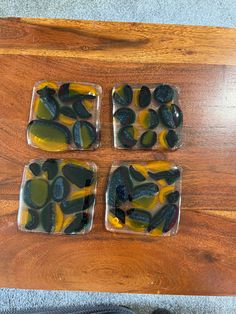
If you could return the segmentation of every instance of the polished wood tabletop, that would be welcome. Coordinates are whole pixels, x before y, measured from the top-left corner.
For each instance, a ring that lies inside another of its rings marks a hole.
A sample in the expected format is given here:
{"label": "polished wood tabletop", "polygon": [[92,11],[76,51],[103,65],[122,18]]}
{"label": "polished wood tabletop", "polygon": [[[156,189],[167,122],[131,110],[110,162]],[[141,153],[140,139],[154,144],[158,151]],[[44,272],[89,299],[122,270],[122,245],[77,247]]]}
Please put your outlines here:
{"label": "polished wood tabletop", "polygon": [[[56,289],[165,294],[210,295],[236,295],[236,224],[236,29],[169,25],[38,19],[1,19],[0,24],[0,75],[1,79],[0,96],[0,254],[0,287],[40,289]],[[85,236],[60,236],[26,233],[17,230],[18,196],[24,164],[33,158],[48,157],[62,158],[67,156],[93,160],[99,167],[98,191],[93,230]],[[111,233],[104,229],[104,212],[105,208],[104,193],[110,166],[113,160],[145,160],[166,159],[171,160],[183,167],[183,187],[180,229],[177,236],[154,238]],[[48,153],[29,147],[26,142],[26,134],[32,89],[35,82],[43,79],[62,81],[81,81],[97,83],[103,87],[103,96],[101,110],[102,129],[101,134],[101,147],[95,151],[84,152]],[[114,149],[112,137],[111,90],[113,85],[120,82],[141,83],[167,82],[179,87],[181,105],[184,115],[184,145],[177,152],[159,153],[155,151],[131,151]]]}

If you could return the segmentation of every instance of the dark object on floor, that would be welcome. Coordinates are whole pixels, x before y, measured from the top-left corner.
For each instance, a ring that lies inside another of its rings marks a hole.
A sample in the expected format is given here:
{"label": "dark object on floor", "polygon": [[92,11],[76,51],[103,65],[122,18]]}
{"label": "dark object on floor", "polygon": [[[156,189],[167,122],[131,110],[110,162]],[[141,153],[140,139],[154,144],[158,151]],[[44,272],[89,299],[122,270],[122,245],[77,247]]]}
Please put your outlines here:
{"label": "dark object on floor", "polygon": [[160,308],[157,309],[152,312],[152,314],[172,314],[174,313],[166,309]]}

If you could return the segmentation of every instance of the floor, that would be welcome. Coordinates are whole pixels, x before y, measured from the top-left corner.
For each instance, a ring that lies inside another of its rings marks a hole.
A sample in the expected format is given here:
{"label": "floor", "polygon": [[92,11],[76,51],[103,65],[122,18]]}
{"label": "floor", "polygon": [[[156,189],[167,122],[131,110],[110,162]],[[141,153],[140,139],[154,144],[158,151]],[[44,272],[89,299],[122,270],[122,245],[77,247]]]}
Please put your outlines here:
{"label": "floor", "polygon": [[236,1],[232,0],[151,0],[119,0],[115,1],[109,0],[64,0],[56,1],[38,0],[31,1],[29,0],[0,0],[0,16],[19,16],[42,17],[51,17],[77,19],[85,19],[123,21],[151,22],[155,23],[180,24],[206,25],[232,27],[236,27]]}
{"label": "floor", "polygon": [[[80,19],[148,22],[155,23],[203,25],[234,27],[236,26],[236,1],[232,0],[197,0],[144,0],[121,0],[117,1],[105,0],[65,0],[57,1],[37,0],[32,1],[20,0],[0,0],[0,17],[10,16],[35,17],[48,17]],[[158,306],[164,307],[171,310],[175,313],[179,313],[183,314],[188,313],[236,313],[236,299],[233,297],[188,297],[182,296],[118,294],[104,293],[71,292],[63,291],[41,291],[9,289],[0,289],[0,313],[14,313],[14,311],[32,308],[71,306],[77,306],[87,304],[122,304],[130,307],[140,313],[144,314],[149,313]]]}
{"label": "floor", "polygon": [[186,296],[151,295],[125,294],[101,293],[79,292],[54,291],[7,289],[0,289],[0,313],[13,313],[17,310],[30,309],[38,309],[47,307],[54,308],[80,306],[91,304],[95,305],[102,304],[111,304],[128,306],[138,313],[141,314],[150,314],[156,307],[163,307],[172,311],[176,314],[208,314],[212,313],[217,314],[231,314],[236,313],[236,300],[232,297],[216,297]]}

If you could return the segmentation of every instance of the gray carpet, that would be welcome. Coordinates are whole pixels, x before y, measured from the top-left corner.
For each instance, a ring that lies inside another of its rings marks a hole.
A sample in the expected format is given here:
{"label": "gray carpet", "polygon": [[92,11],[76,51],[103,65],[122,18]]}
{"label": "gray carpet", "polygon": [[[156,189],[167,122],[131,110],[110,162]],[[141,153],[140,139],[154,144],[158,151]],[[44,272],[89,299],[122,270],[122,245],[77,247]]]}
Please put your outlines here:
{"label": "gray carpet", "polygon": [[119,0],[115,1],[109,0],[60,0],[56,1],[38,0],[33,0],[29,1],[23,0],[0,0],[0,16],[17,16],[40,17],[51,17],[77,19],[106,20],[123,21],[151,22],[155,23],[204,25],[236,27],[236,0],[230,0],[169,0]]}
{"label": "gray carpet", "polygon": [[[129,0],[112,1],[110,0],[67,0],[57,1],[37,0],[33,1],[19,0],[0,0],[0,16],[45,17],[51,17],[77,19],[84,19],[145,22],[168,23],[221,26],[232,27],[236,27],[236,0],[189,0]],[[158,306],[164,307],[172,310],[176,313],[230,313],[236,313],[236,299],[232,297],[191,297],[159,295],[140,295],[122,294],[94,293],[55,291],[41,291],[9,289],[0,289],[0,312],[17,310],[22,309],[49,307],[74,306],[89,304],[121,304],[129,306],[133,309],[142,314],[149,313]]]}
{"label": "gray carpet", "polygon": [[11,310],[12,313],[14,309],[42,308],[46,306],[54,307],[77,306],[91,304],[111,304],[122,305],[130,307],[138,313],[143,314],[148,314],[158,307],[163,307],[172,311],[177,314],[199,314],[197,313],[206,314],[212,313],[217,314],[231,314],[236,313],[236,308],[235,299],[231,297],[196,297],[157,295],[146,295],[99,293],[70,292],[50,291],[42,291],[9,289],[2,289],[0,292],[0,309],[3,311]]}

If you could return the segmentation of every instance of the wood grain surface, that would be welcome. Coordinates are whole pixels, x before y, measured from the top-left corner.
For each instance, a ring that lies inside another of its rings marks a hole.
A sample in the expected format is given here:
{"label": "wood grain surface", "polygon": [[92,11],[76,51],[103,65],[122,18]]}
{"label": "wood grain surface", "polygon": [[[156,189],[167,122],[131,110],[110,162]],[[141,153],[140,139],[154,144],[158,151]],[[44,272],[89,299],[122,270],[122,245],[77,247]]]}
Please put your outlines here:
{"label": "wood grain surface", "polygon": [[[0,97],[0,235],[0,286],[39,289],[60,289],[93,291],[204,295],[236,295],[235,245],[236,225],[236,30],[232,29],[144,24],[25,19],[6,19],[0,21],[0,74],[1,78]],[[39,234],[24,233],[17,230],[16,220],[19,188],[24,164],[30,159],[40,157],[69,157],[94,160],[99,168],[98,192],[93,230],[87,236],[54,236]],[[184,168],[181,222],[178,235],[170,238],[151,238],[109,233],[104,229],[104,192],[110,165],[113,160],[151,160],[156,159],[171,159]],[[101,112],[102,122],[102,147],[93,152],[46,153],[26,145],[26,132],[32,88],[35,82],[42,79],[64,81],[84,81],[98,83],[104,88]],[[117,82],[147,83],[166,82],[179,86],[181,93],[181,104],[184,115],[184,146],[176,152],[164,154],[151,151],[137,151],[115,150],[112,143],[111,88]]]}

